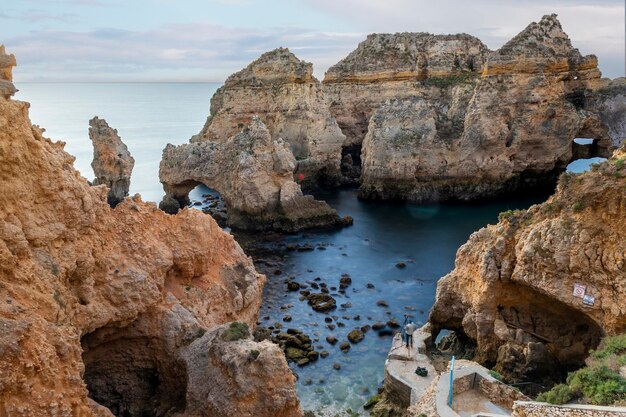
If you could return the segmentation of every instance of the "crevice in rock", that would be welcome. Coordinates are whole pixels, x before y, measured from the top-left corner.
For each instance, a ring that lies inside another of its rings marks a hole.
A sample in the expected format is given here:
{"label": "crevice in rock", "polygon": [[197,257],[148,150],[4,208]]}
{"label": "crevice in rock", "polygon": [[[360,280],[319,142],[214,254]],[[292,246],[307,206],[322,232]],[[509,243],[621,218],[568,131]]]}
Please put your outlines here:
{"label": "crevice in rock", "polygon": [[185,409],[186,403],[187,374],[184,362],[177,360],[167,353],[160,339],[149,335],[149,332],[134,323],[126,327],[105,326],[85,335],[81,339],[85,369],[84,380],[89,391],[89,398],[106,407],[117,417],[165,417]]}
{"label": "crevice in rock", "polygon": [[342,146],[341,172],[343,185],[352,185],[357,186],[360,184],[361,170],[361,156],[362,146],[359,142],[354,144],[346,145]]}

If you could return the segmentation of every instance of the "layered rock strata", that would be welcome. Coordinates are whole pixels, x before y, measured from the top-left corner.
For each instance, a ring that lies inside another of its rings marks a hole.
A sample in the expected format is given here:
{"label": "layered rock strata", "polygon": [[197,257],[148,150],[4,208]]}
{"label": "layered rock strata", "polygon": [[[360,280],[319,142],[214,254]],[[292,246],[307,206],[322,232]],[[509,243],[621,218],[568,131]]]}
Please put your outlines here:
{"label": "layered rock strata", "polygon": [[[397,199],[415,202],[476,199],[541,185],[553,186],[558,176],[572,160],[582,157],[608,156],[613,145],[619,142],[624,134],[623,83],[601,80],[595,55],[583,56],[571,44],[555,15],[549,15],[531,25],[497,51],[491,52],[477,39],[467,35],[436,36],[423,34],[370,35],[353,53],[329,70],[324,80],[324,90],[332,101],[331,110],[347,137],[346,146],[362,146],[360,197],[374,199]],[[572,142],[578,137],[592,138],[594,142],[585,149]]]}
{"label": "layered rock strata", "polygon": [[459,249],[454,270],[439,281],[436,302],[430,314],[434,335],[442,328],[453,330],[462,338],[475,344],[475,359],[513,380],[537,381],[543,378],[560,379],[562,370],[581,366],[590,349],[595,348],[602,336],[618,334],[626,331],[626,240],[626,151],[616,151],[612,159],[582,175],[564,174],[560,179],[556,194],[546,202],[526,210],[502,213],[498,224],[488,226],[472,234],[468,242]]}
{"label": "layered rock strata", "polygon": [[286,48],[279,48],[266,53],[242,70],[230,76],[214,95],[211,100],[210,114],[202,131],[192,139],[192,142],[224,142],[240,131],[253,116],[258,116],[267,127],[273,139],[283,139],[296,158],[295,174],[305,188],[315,188],[321,185],[332,185],[337,183],[340,174],[341,148],[345,138],[328,108],[329,104],[322,91],[321,83],[312,75],[312,64],[300,60]]}
{"label": "layered rock strata", "polygon": [[128,150],[127,146],[123,143],[116,130],[109,127],[105,120],[95,117],[89,121],[89,136],[94,148],[94,157],[91,165],[94,171],[96,177],[92,184],[97,185],[106,185],[109,190],[107,199],[112,208],[122,201],[129,193],[131,176],[135,161]]}
{"label": "layered rock strata", "polygon": [[[222,416],[226,415],[301,416],[294,386],[295,380],[278,346],[250,341],[245,324],[228,327],[217,327],[235,320],[252,324],[256,321],[265,277],[258,273],[233,238],[221,230],[211,218],[195,210],[184,210],[176,216],[166,215],[153,204],[144,202],[137,196],[123,200],[113,211],[107,203],[107,188],[100,186],[92,187],[73,167],[74,158],[63,151],[64,143],[50,141],[28,120],[28,103],[0,98],[0,338],[0,415],[15,416],[146,416]],[[214,379],[245,394],[240,397],[225,389],[211,390],[194,382]]]}
{"label": "layered rock strata", "polygon": [[294,181],[293,176],[296,160],[285,142],[280,139],[274,139],[259,117],[254,117],[250,125],[244,128],[241,132],[222,142],[204,141],[175,146],[169,145],[165,148],[160,166],[160,179],[163,184],[166,194],[161,206],[164,210],[172,212],[187,204],[189,191],[199,184],[203,184],[219,192],[228,207],[227,225],[240,229],[255,230],[272,230],[288,232],[309,228],[338,226],[345,223],[330,206],[309,196],[304,196],[299,185]]}
{"label": "layered rock strata", "polygon": [[367,39],[359,44],[357,49],[327,71],[323,83],[323,88],[331,103],[330,109],[346,137],[345,146],[361,144],[368,130],[369,121],[375,110],[390,100],[421,96],[432,102],[441,101],[442,107],[448,101],[444,95],[448,85],[469,82],[479,75],[489,50],[479,39],[466,34],[448,35],[434,35],[427,33],[398,33],[394,34],[369,34]]}

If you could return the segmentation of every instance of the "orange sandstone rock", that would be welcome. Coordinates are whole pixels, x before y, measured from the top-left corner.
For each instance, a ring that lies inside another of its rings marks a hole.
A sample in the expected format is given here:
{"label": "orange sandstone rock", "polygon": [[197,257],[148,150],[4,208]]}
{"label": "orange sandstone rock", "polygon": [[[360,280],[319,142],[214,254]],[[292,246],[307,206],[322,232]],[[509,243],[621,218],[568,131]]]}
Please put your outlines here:
{"label": "orange sandstone rock", "polygon": [[[193,399],[194,411],[187,414],[187,399],[196,388],[188,383],[190,357],[209,353],[204,348],[189,354],[189,345],[210,337],[213,328],[234,320],[255,324],[265,277],[256,272],[252,263],[232,237],[222,231],[212,219],[198,211],[182,210],[176,217],[165,214],[153,204],[143,202],[139,196],[125,199],[113,210],[107,203],[107,188],[100,186],[92,187],[73,167],[74,158],[62,150],[65,144],[44,138],[42,130],[30,124],[27,103],[0,98],[0,416],[109,416],[113,413],[136,416],[146,412],[162,415],[223,416],[216,412],[197,411],[199,405],[221,404],[223,393],[211,391]],[[251,410],[256,416],[301,415],[294,387],[295,379],[276,348],[244,339],[232,342],[233,351],[257,349],[259,365],[273,370],[260,385],[258,379],[249,379],[260,396],[267,391],[264,405],[243,399],[240,410]],[[242,375],[255,370],[242,363],[238,371]],[[238,399],[232,396],[231,410],[239,409]],[[227,353],[232,346],[218,345]]]}

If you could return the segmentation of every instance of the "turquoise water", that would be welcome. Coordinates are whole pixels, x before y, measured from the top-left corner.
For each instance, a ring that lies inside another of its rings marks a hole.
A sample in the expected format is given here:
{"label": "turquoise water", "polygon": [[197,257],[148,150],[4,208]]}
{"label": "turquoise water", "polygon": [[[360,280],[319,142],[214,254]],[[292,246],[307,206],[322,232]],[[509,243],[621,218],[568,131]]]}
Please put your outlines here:
{"label": "turquoise water", "polygon": [[[354,226],[333,232],[299,234],[285,238],[286,243],[324,245],[326,249],[307,252],[286,252],[281,254],[280,275],[269,274],[260,321],[267,326],[279,321],[286,327],[295,327],[318,339],[317,350],[329,350],[330,356],[304,368],[293,367],[299,377],[298,391],[305,409],[353,410],[362,412],[362,406],[382,382],[384,361],[391,341],[390,337],[380,337],[373,331],[368,332],[364,340],[345,354],[325,341],[326,336],[332,334],[342,342],[354,327],[386,321],[393,317],[402,322],[404,314],[409,314],[416,323],[424,323],[434,300],[437,280],[453,268],[455,253],[472,232],[489,223],[496,223],[498,212],[523,207],[544,200],[544,194],[520,199],[469,205],[455,204],[417,206],[413,205],[363,202],[357,199],[355,190],[343,190],[322,195],[342,215],[354,216]],[[206,119],[211,96],[218,84],[20,84],[17,98],[31,102],[31,121],[47,129],[46,136],[67,141],[66,150],[76,156],[76,166],[85,177],[91,178],[92,145],[88,137],[88,120],[96,115],[104,118],[115,128],[128,146],[136,161],[131,184],[131,193],[140,192],[145,200],[159,201],[163,194],[158,178],[158,167],[162,150],[167,143],[182,144],[200,130]],[[305,302],[299,301],[299,293],[286,291],[285,279],[290,276],[302,283],[319,277],[330,286],[337,286],[342,273],[349,273],[353,282],[344,295],[331,290],[339,305],[349,303],[351,307],[341,308],[328,314],[314,312]],[[326,327],[325,317],[333,315],[346,326],[331,330]],[[286,313],[293,317],[290,323],[281,322]],[[384,300],[389,307],[376,306],[378,300]],[[406,262],[406,268],[396,268],[396,262]],[[207,190],[197,189],[191,197],[198,196]],[[341,366],[341,370],[332,369],[335,362]],[[281,311],[280,306],[291,306]]]}
{"label": "turquoise water", "polygon": [[[529,207],[533,203],[545,200],[545,195],[530,196],[522,199],[474,204],[415,205],[365,202],[358,200],[354,190],[340,190],[322,196],[342,215],[350,214],[354,219],[354,226],[337,231],[320,233],[305,233],[288,237],[285,243],[325,245],[326,249],[303,252],[286,252],[281,269],[282,275],[268,274],[260,322],[266,327],[278,322],[285,326],[300,329],[317,341],[315,350],[328,350],[331,356],[304,367],[291,366],[298,375],[298,389],[304,409],[316,410],[326,408],[335,412],[350,409],[364,413],[362,406],[382,383],[385,358],[391,342],[391,336],[380,337],[374,330],[367,332],[364,340],[353,346],[347,355],[325,341],[327,335],[333,335],[342,343],[349,332],[355,328],[395,318],[402,324],[406,313],[418,324],[423,324],[427,319],[429,309],[434,303],[437,280],[453,269],[456,251],[468,238],[470,234],[489,223],[495,223],[500,212],[510,209]],[[352,284],[343,295],[335,291],[329,291],[337,301],[337,310],[324,314],[313,311],[306,301],[299,301],[299,293],[286,291],[286,276],[304,284],[318,277],[329,286],[339,286],[339,279],[344,272],[351,276]],[[325,318],[334,316],[346,326],[331,330],[326,325]],[[286,324],[281,320],[286,315],[291,315],[292,321]],[[376,306],[379,300],[385,301],[389,307]],[[396,268],[397,262],[405,262],[406,268]],[[342,369],[334,370],[333,363],[338,363]],[[347,309],[340,306],[347,303],[352,304]],[[368,282],[375,288],[367,288]]]}

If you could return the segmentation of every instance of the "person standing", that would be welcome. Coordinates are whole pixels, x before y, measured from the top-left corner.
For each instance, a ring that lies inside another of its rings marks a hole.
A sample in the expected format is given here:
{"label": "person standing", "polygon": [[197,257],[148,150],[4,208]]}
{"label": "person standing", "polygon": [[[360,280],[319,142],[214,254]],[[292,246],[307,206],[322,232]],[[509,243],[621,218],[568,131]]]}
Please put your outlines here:
{"label": "person standing", "polygon": [[405,329],[406,339],[406,346],[408,347],[412,347],[413,345],[413,334],[417,329],[417,325],[411,321],[405,325],[404,331]]}

